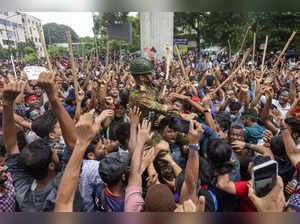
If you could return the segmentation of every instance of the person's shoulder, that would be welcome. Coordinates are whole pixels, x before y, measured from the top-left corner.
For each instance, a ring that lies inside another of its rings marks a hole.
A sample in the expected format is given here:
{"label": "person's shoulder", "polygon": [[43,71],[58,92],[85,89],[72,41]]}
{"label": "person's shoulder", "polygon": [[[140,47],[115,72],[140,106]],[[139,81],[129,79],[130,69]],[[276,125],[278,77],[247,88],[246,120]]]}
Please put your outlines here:
{"label": "person's shoulder", "polygon": [[98,169],[99,165],[100,162],[96,160],[88,160],[84,159],[82,163],[82,169],[89,169],[87,170],[94,169]]}

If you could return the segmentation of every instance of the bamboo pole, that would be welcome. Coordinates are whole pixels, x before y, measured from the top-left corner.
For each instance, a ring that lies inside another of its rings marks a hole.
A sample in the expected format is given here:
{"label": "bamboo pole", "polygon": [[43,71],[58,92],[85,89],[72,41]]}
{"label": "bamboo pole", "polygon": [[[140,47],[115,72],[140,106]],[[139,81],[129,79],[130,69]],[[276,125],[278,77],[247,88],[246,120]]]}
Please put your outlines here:
{"label": "bamboo pole", "polygon": [[252,59],[252,65],[254,68],[254,61],[255,55],[256,41],[256,32],[254,32],[253,42],[253,46]]}
{"label": "bamboo pole", "polygon": [[211,93],[209,94],[212,95],[218,92],[227,82],[228,82],[233,79],[235,75],[240,69],[244,64],[250,52],[251,48],[248,48],[247,52],[244,55],[241,63],[240,64],[232,74],[222,83]]}
{"label": "bamboo pole", "polygon": [[232,66],[231,61],[232,51],[230,41],[228,38],[229,52],[229,62],[227,63],[230,63],[230,67],[231,69],[231,64]]}
{"label": "bamboo pole", "polygon": [[54,74],[52,64],[50,60],[49,54],[48,54],[44,38],[41,31],[40,27],[38,25],[36,26],[39,34],[40,42],[42,43],[42,47],[47,61],[49,70],[53,78],[54,78]]}
{"label": "bamboo pole", "polygon": [[78,99],[79,84],[78,82],[76,69],[75,64],[74,56],[73,54],[72,43],[70,31],[66,31],[66,33],[69,49],[69,53],[72,65],[72,70],[73,78],[74,82],[75,94],[76,99]]}
{"label": "bamboo pole", "polygon": [[184,75],[184,79],[187,80],[188,80],[188,78],[185,70],[184,65],[181,58],[181,55],[178,48],[176,44],[175,43],[175,48],[180,62],[182,71]]}
{"label": "bamboo pole", "polygon": [[261,68],[261,72],[263,72],[264,68],[265,59],[266,53],[268,42],[268,34],[266,37],[264,49],[262,63]]}
{"label": "bamboo pole", "polygon": [[[166,43],[167,58],[167,63],[166,74],[165,81],[167,82],[169,78],[169,72],[170,62],[171,58],[170,49]],[[164,96],[166,89],[166,83],[163,88],[163,90],[162,95]]]}
{"label": "bamboo pole", "polygon": [[235,60],[235,62],[233,67],[234,69],[239,58],[239,56],[245,44],[247,36],[248,36],[249,31],[251,27],[252,26],[249,26],[245,34],[240,48],[238,52],[237,51],[237,56]]}
{"label": "bamboo pole", "polygon": [[276,72],[274,71],[276,70],[278,65],[280,61],[280,60],[285,53],[288,47],[296,34],[295,30],[291,35],[284,48],[281,52],[280,56],[278,57],[276,62],[275,63],[273,67],[272,72]]}

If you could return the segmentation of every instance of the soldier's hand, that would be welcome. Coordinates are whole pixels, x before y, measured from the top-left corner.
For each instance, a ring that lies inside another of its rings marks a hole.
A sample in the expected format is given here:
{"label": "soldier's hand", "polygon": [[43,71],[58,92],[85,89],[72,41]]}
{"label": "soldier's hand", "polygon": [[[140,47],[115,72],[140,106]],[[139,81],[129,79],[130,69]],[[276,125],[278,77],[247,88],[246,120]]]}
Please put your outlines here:
{"label": "soldier's hand", "polygon": [[50,99],[57,95],[57,90],[55,86],[54,78],[50,72],[42,72],[39,77],[38,82],[38,83],[41,87],[41,88],[45,90],[49,99]]}
{"label": "soldier's hand", "polygon": [[3,95],[3,100],[4,104],[8,103],[9,104],[13,104],[18,95],[21,93],[22,89],[22,83],[20,82],[13,82],[9,83],[4,86]]}

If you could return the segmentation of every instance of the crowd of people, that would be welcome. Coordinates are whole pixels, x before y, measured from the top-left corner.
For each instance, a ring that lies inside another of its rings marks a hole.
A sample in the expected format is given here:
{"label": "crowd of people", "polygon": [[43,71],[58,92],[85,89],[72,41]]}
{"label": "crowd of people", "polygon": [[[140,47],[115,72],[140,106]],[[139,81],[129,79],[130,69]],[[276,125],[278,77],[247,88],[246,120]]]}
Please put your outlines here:
{"label": "crowd of people", "polygon": [[[241,66],[242,54],[239,59],[229,61],[228,54],[212,55],[191,52],[181,58],[174,56],[168,69],[167,58],[149,60],[139,56],[129,56],[125,59],[100,57],[75,58],[74,69],[70,60],[58,58],[52,62],[53,72],[42,72],[37,80],[30,80],[23,70],[25,66],[20,62],[15,65],[16,77],[11,63],[2,63],[0,67],[1,130],[0,141],[0,212],[209,212],[300,212],[300,71],[290,68],[284,60],[275,68],[276,55],[267,54],[264,67],[259,56],[253,65],[251,54]],[[254,168],[269,161],[276,161],[278,165],[278,175],[272,188],[263,197],[256,194],[252,172]],[[49,68],[45,59],[38,66]]]}

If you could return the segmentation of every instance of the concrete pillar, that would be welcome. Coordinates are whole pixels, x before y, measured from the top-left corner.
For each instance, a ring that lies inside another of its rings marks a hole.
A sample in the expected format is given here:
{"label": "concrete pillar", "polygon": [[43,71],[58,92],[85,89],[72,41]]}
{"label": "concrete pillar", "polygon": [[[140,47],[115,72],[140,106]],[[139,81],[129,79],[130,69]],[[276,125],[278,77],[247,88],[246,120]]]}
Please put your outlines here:
{"label": "concrete pillar", "polygon": [[166,56],[166,51],[163,45],[167,42],[172,51],[173,47],[173,36],[174,16],[174,12],[141,12],[140,15],[141,37],[141,44],[142,52],[146,48],[151,49],[153,46],[157,52],[155,55],[155,57],[160,59],[162,56]]}

